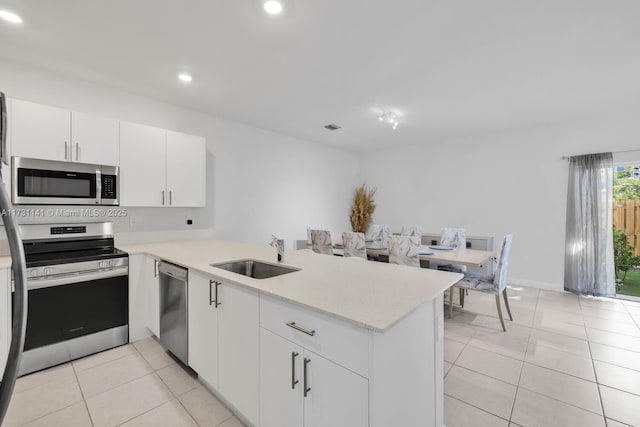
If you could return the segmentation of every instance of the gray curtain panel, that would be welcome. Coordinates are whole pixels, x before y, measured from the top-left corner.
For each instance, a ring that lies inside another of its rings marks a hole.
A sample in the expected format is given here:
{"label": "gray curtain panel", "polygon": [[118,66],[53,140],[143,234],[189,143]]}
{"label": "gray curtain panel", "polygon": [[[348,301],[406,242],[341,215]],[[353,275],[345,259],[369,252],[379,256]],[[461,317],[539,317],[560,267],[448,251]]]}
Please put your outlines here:
{"label": "gray curtain panel", "polygon": [[615,296],[614,260],[613,255],[612,215],[613,157],[610,153],[602,153],[570,157],[569,179],[567,201],[566,239],[565,258],[565,290],[583,295],[606,296]]}

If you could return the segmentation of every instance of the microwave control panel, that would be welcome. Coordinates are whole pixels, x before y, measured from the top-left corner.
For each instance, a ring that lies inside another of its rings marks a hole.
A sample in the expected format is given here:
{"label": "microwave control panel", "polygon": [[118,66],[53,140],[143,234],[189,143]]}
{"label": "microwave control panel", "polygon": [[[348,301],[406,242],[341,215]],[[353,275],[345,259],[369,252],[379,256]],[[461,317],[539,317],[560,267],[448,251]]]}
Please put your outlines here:
{"label": "microwave control panel", "polygon": [[102,190],[101,195],[102,199],[116,199],[117,197],[116,175],[103,175],[101,176],[102,180]]}

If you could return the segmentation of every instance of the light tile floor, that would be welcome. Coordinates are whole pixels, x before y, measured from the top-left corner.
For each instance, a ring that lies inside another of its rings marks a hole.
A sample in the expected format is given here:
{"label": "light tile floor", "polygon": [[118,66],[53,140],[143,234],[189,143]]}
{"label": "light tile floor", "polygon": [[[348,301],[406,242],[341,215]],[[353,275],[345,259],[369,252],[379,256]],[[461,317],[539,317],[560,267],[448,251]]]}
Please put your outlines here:
{"label": "light tile floor", "polygon": [[26,426],[31,427],[109,427],[113,426],[142,427],[242,427],[242,423],[236,418],[206,389],[168,356],[155,339],[150,338],[32,374],[18,379],[10,407],[2,427]]}
{"label": "light tile floor", "polygon": [[564,426],[568,427],[611,426],[640,426],[640,302],[581,297],[568,293],[509,286],[508,293],[514,321],[506,321],[507,333],[501,331],[493,296],[470,291],[462,311],[456,306],[451,319],[445,319],[445,423],[447,427],[518,426]]}
{"label": "light tile floor", "polygon": [[[452,318],[445,320],[445,422],[447,427],[518,426],[640,426],[640,307],[638,302],[577,297],[571,294],[521,287],[509,287],[509,293],[514,322],[506,321],[508,332],[501,331],[492,296],[472,291],[465,300],[465,310],[455,309]],[[145,427],[242,427],[241,423],[207,390],[169,357],[155,339],[150,338],[20,378],[3,427],[23,426],[62,427],[108,426]]]}

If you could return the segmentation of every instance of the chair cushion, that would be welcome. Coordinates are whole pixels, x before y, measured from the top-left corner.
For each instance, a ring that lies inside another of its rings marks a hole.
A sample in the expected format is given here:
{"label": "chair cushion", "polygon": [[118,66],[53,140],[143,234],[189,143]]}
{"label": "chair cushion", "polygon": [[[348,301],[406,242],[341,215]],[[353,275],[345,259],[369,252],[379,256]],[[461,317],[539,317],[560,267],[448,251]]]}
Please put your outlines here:
{"label": "chair cushion", "polygon": [[497,294],[499,293],[495,285],[492,281],[482,277],[483,276],[466,276],[458,282],[453,286],[470,289],[492,294]]}

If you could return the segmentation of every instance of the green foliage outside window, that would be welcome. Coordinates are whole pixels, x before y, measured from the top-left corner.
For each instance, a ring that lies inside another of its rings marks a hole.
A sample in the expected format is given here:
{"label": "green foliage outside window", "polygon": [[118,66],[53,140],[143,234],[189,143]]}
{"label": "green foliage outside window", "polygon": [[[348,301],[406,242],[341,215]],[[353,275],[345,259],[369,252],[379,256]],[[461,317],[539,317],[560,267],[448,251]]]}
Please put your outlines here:
{"label": "green foliage outside window", "polygon": [[640,256],[634,256],[633,253],[634,248],[629,242],[626,234],[620,230],[613,230],[614,250],[614,259],[616,280],[624,281],[628,272],[629,271],[636,266],[640,265]]}
{"label": "green foliage outside window", "polygon": [[640,178],[633,176],[634,171],[634,167],[625,167],[623,171],[614,172],[613,195],[613,200],[640,200]]}

